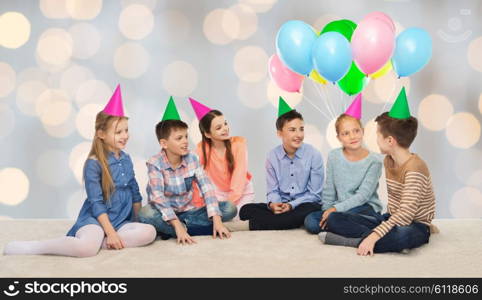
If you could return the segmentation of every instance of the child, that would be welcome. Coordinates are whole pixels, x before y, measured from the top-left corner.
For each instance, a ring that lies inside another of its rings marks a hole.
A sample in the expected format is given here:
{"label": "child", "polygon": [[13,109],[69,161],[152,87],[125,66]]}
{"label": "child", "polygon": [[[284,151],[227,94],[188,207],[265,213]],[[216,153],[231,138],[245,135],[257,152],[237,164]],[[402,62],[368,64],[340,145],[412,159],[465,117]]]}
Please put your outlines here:
{"label": "child", "polygon": [[[253,185],[251,180],[252,176],[247,170],[248,162],[246,139],[238,136],[232,137],[229,134],[230,128],[221,111],[211,109],[191,98],[189,99],[199,121],[199,126],[202,136],[202,140],[197,147],[197,153],[200,158],[200,162],[211,181],[214,183],[215,191],[218,201],[230,201],[235,204],[238,210],[245,204],[253,202],[254,196],[254,192]],[[204,200],[200,197],[198,187],[194,185],[193,199],[193,203],[199,207],[204,205]],[[237,215],[234,220],[240,220]]]}
{"label": "child", "polygon": [[[181,244],[191,244],[196,242],[191,236],[212,234],[214,239],[218,234],[221,239],[230,237],[230,233],[222,223],[233,219],[237,212],[236,207],[229,201],[218,203],[212,184],[202,168],[196,155],[189,152],[188,143],[187,124],[181,121],[173,100],[171,96],[162,119],[155,128],[157,138],[161,147],[161,151],[149,159],[147,164],[149,179],[147,190],[150,202],[140,210],[139,217],[141,222],[154,225],[162,238],[177,237],[177,242]],[[206,207],[196,208],[192,202],[192,190],[193,182],[197,183],[206,202]]]}
{"label": "child", "polygon": [[282,140],[282,144],[273,149],[269,154],[266,162],[267,180],[267,203],[258,203],[246,204],[240,210],[240,220],[249,220],[249,230],[279,230],[297,228],[303,225],[305,217],[311,212],[320,210],[321,195],[323,182],[323,162],[321,154],[311,145],[303,143],[304,135],[304,122],[301,114],[290,107],[280,96],[278,118],[276,122],[277,134]]}
{"label": "child", "polygon": [[82,207],[77,220],[65,237],[42,241],[28,241],[12,242],[6,245],[4,254],[49,254],[79,257],[87,257],[96,255],[100,248],[117,249],[142,246],[153,242],[156,237],[156,232],[153,226],[130,221],[136,219],[142,200],[134,174],[133,165],[129,156],[123,151],[129,138],[127,119],[123,112],[120,86],[118,85],[112,97],[104,110],[96,115],[95,132],[91,150],[84,166],[84,178],[87,198]]}
{"label": "child", "polygon": [[382,168],[382,163],[377,154],[371,153],[362,146],[364,133],[361,122],[361,93],[355,99],[346,112],[338,117],[335,124],[336,133],[342,147],[331,151],[328,157],[327,166],[326,184],[323,193],[322,210],[310,213],[305,220],[305,227],[308,232],[316,234],[323,230],[330,231],[331,220],[329,217],[335,212],[344,212],[356,214],[371,215],[379,214],[382,209],[382,205],[377,193],[378,184]]}
{"label": "child", "polygon": [[[386,155],[384,162],[387,183],[388,197],[388,213],[380,217],[356,215],[344,213],[332,213],[331,219],[333,226],[329,223],[331,233],[320,233],[320,238],[327,244],[352,246],[357,248],[357,254],[365,256],[385,252],[400,252],[404,250],[418,247],[429,242],[430,232],[438,232],[431,222],[435,213],[435,200],[429,171],[424,161],[417,155],[410,152],[409,148],[416,136],[418,123],[410,114],[404,88],[403,87],[390,112],[386,112],[376,118],[377,126],[377,143],[382,153]],[[336,234],[341,232],[344,236]]]}

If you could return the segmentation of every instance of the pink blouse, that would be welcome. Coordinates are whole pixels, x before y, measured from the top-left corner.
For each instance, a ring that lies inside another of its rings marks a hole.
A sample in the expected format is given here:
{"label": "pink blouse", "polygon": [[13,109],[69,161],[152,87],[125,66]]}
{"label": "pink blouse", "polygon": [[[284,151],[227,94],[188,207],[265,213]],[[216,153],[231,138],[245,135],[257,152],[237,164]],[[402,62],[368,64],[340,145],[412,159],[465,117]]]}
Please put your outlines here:
{"label": "pink blouse", "polygon": [[[219,155],[215,150],[211,153],[209,145],[206,145],[206,154],[209,158],[209,165],[204,168],[205,163],[202,148],[202,142],[198,143],[196,151],[200,159],[200,162],[212,183],[221,191],[228,193],[228,200],[236,204],[240,199],[246,186],[249,182],[252,176],[247,170],[248,164],[248,157],[246,139],[242,137],[236,136],[231,138],[231,145],[234,161],[234,168],[232,174],[229,173],[228,167],[228,163],[224,155]],[[204,200],[200,195],[197,185],[193,185],[193,204],[198,207],[204,206]]]}

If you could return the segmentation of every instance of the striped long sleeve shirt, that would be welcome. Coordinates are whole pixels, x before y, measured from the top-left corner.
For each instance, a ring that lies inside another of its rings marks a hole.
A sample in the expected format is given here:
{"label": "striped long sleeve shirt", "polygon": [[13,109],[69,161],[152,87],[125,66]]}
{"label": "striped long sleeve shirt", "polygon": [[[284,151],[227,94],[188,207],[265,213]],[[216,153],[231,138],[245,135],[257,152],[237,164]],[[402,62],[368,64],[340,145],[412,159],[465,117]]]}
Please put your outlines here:
{"label": "striped long sleeve shirt", "polygon": [[388,220],[383,222],[373,230],[381,237],[386,234],[395,226],[407,226],[414,222],[422,223],[431,226],[431,222],[435,214],[435,198],[431,181],[430,173],[426,164],[418,155],[412,154],[410,158],[400,167],[395,167],[395,163],[391,157],[387,155],[384,161],[388,194],[388,213],[391,215]]}

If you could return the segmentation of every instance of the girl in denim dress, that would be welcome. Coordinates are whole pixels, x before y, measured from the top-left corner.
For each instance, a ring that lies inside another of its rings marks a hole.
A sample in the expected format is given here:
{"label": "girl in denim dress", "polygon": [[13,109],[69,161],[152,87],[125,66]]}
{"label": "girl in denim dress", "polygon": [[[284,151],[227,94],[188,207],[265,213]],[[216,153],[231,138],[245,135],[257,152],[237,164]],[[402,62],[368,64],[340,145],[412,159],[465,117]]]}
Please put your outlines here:
{"label": "girl in denim dress", "polygon": [[96,255],[100,248],[119,249],[142,246],[151,243],[156,237],[156,231],[152,225],[135,222],[142,200],[134,174],[132,162],[128,154],[123,151],[129,138],[127,118],[123,113],[119,85],[114,94],[104,110],[96,115],[95,134],[89,156],[85,163],[83,175],[87,197],[81,209],[76,222],[64,237],[41,241],[16,241],[8,243],[4,249],[4,255],[19,254],[48,254],[81,257],[87,257]]}

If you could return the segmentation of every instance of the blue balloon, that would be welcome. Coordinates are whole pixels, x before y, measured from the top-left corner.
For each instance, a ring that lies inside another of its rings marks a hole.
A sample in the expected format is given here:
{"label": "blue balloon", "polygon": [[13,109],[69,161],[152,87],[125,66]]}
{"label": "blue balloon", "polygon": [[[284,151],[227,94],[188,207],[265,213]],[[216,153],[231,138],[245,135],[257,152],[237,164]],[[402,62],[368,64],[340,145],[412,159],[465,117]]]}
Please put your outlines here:
{"label": "blue balloon", "polygon": [[341,34],[337,32],[327,32],[320,35],[315,42],[312,49],[312,54],[314,66],[318,73],[331,82],[335,82],[343,78],[350,68],[352,61],[352,53],[349,41]]}
{"label": "blue balloon", "polygon": [[393,57],[392,58],[392,63],[395,70],[399,77],[408,76],[417,72],[423,68],[429,61],[432,55],[432,41],[430,35],[423,29],[414,27],[407,29],[401,33],[399,35],[396,40],[396,45]]}
{"label": "blue balloon", "polygon": [[317,37],[317,35],[311,26],[299,20],[292,20],[283,24],[278,32],[276,39],[276,47],[277,53],[282,62],[290,69],[295,72],[303,75],[307,75],[313,70],[313,65],[311,55],[311,51],[313,44]]}

